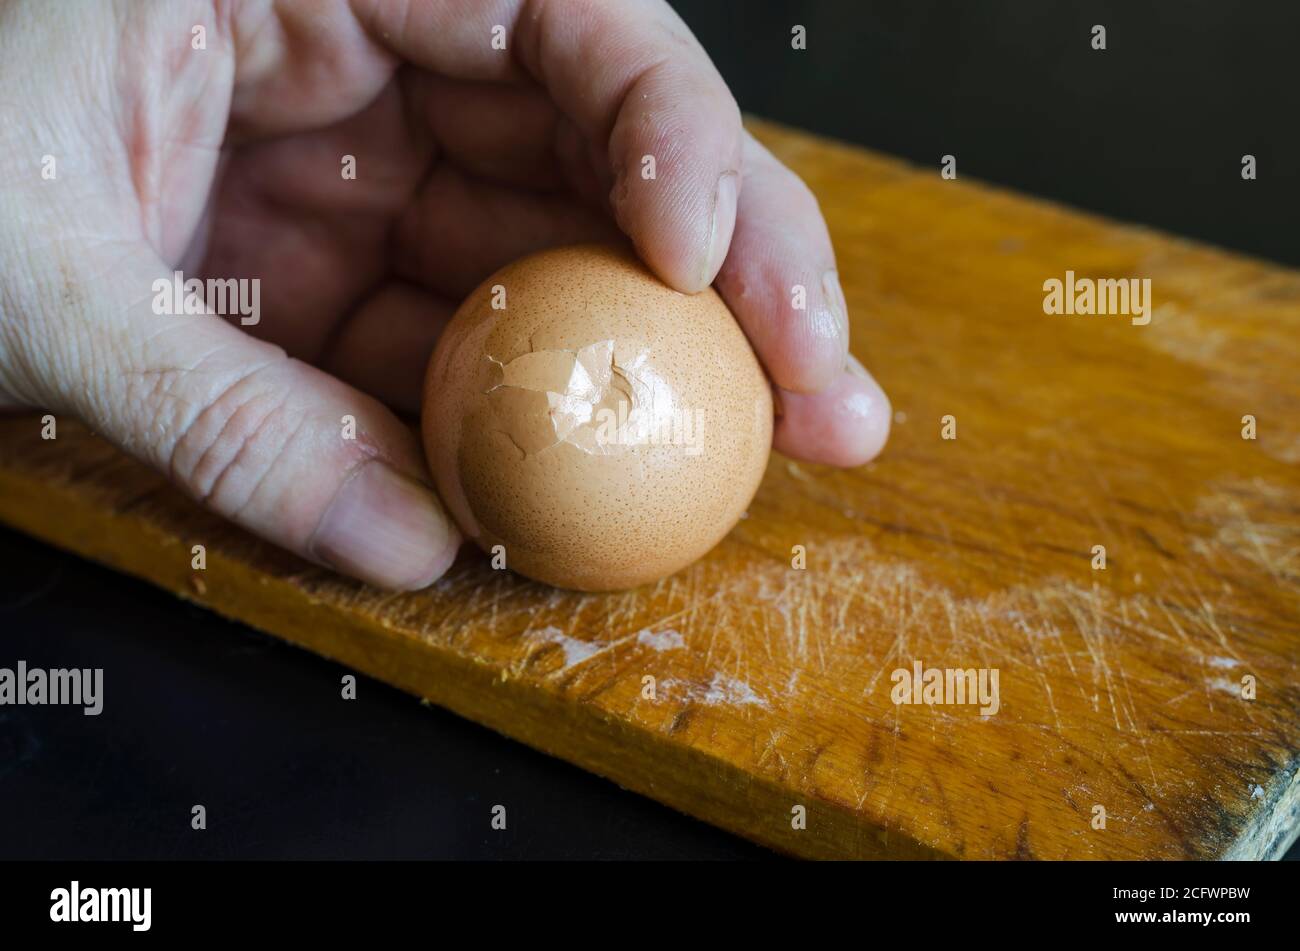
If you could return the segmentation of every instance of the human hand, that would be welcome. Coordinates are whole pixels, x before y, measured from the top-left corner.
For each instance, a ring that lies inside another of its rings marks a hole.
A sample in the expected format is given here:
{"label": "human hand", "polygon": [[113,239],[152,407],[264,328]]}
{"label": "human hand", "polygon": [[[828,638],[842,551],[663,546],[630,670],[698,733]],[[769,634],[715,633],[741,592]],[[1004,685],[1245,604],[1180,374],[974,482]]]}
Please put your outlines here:
{"label": "human hand", "polygon": [[[438,333],[465,294],[507,261],[547,246],[625,236],[662,280],[687,293],[716,282],[779,392],[775,448],[803,460],[855,466],[877,454],[887,435],[891,410],[882,391],[848,354],[848,322],[825,224],[809,189],[743,130],[735,102],[703,50],[665,3],[498,0],[197,0],[180,2],[3,0],[0,17],[0,407],[39,406],[76,415],[225,517],[288,550],[384,587],[425,587],[450,566],[461,538],[432,492],[417,437],[394,412],[418,413],[423,370]],[[260,279],[259,321],[155,313],[155,282],[183,277]],[[807,288],[806,310],[790,307],[794,284]],[[356,439],[341,438],[344,416],[356,419]],[[655,179],[640,177],[646,155],[656,159]]]}

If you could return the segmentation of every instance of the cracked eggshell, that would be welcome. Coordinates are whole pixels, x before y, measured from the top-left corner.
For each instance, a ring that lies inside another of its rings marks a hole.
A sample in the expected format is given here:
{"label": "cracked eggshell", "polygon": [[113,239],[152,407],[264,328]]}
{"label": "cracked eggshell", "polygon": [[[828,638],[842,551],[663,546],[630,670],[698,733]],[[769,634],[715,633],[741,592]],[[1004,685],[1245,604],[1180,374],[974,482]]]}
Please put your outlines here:
{"label": "cracked eggshell", "polygon": [[704,556],[735,525],[758,489],[769,455],[774,417],[769,383],[736,320],[713,289],[687,296],[667,287],[628,252],[597,245],[553,249],[518,260],[490,277],[464,301],[437,343],[426,378],[422,423],[426,452],[440,495],[464,533],[486,551],[502,545],[509,569],[561,587],[595,591],[629,588],[665,577]]}

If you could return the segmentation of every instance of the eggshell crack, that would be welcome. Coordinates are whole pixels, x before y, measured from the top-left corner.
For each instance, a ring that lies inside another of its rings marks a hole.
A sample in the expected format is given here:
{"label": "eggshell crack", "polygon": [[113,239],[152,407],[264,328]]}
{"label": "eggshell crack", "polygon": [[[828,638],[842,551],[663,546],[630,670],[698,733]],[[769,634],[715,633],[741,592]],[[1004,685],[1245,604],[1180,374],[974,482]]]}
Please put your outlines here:
{"label": "eggshell crack", "polygon": [[632,382],[614,360],[614,340],[603,340],[578,350],[532,350],[505,363],[488,354],[484,357],[498,372],[486,392],[499,428],[525,456],[543,451],[565,441],[587,453],[607,453],[619,450],[618,444],[600,438],[599,422],[621,414],[630,419],[640,412]]}

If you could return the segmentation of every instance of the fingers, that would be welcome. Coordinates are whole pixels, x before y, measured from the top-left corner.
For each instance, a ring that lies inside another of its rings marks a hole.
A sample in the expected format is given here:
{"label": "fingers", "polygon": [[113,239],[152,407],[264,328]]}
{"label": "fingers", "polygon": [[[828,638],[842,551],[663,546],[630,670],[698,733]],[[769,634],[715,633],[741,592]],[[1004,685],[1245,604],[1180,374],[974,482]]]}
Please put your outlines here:
{"label": "fingers", "polygon": [[878,455],[887,440],[891,421],[891,408],[887,395],[851,355],[847,367],[822,391],[812,394],[778,392],[780,411],[774,432],[774,447],[782,453],[802,460],[844,467],[861,465]]}
{"label": "fingers", "polygon": [[437,166],[394,230],[393,266],[398,276],[449,297],[462,298],[489,274],[520,256],[557,245],[621,239],[618,230],[603,214],[558,195],[516,191],[471,179],[449,165]]}
{"label": "fingers", "polygon": [[425,73],[409,83],[419,87],[420,110],[439,146],[440,157],[477,178],[522,188],[555,190],[565,184],[557,159],[555,144],[556,129],[560,116],[546,92],[532,86],[457,81]]}
{"label": "fingers", "polygon": [[561,2],[542,6],[540,17],[520,23],[522,58],[533,74],[544,77],[548,91],[589,142],[607,142],[608,166],[613,179],[609,202],[616,221],[634,243],[640,256],[662,279],[682,292],[696,292],[712,284],[730,245],[740,191],[742,127],[736,102],[702,48],[667,6]]}
{"label": "fingers", "polygon": [[889,401],[877,383],[848,351],[849,326],[846,301],[839,283],[830,238],[815,197],[801,180],[747,134],[744,167],[745,182],[731,251],[716,283],[778,388],[778,404],[783,408],[774,433],[774,444],[780,452],[805,460],[843,466],[861,465],[879,453],[887,439],[891,420]]}
{"label": "fingers", "polygon": [[250,0],[226,6],[218,18],[228,22],[228,30],[211,29],[213,50],[227,47],[234,70],[228,136],[236,142],[320,128],[349,117],[368,104],[390,79],[398,60],[376,37],[359,28],[354,8],[364,6],[359,0]]}
{"label": "fingers", "polygon": [[845,301],[839,285],[830,238],[815,197],[799,177],[777,161],[766,149],[746,134],[743,192],[730,254],[717,280],[718,289],[736,316],[774,382],[783,389],[803,393],[816,392],[828,386],[842,374],[848,352],[849,328]]}
{"label": "fingers", "polygon": [[416,416],[421,409],[424,373],[437,338],[456,309],[454,303],[408,283],[394,281],[384,285],[360,305],[337,332],[321,364],[323,369],[402,412]]}
{"label": "fingers", "polygon": [[667,282],[682,291],[698,291],[712,283],[730,243],[741,184],[741,125],[738,107],[705,52],[665,3],[614,4],[592,0],[557,0],[537,5],[503,1],[459,7],[423,0],[403,4],[369,4],[358,14],[368,33],[411,63],[459,79],[517,82],[528,77],[542,84],[558,108],[587,142],[603,144],[612,187],[609,200],[618,225],[632,239],[643,259]]}
{"label": "fingers", "polygon": [[493,184],[543,191],[567,190],[589,206],[606,212],[613,175],[608,171],[604,144],[587,143],[572,121],[558,111],[549,95],[538,86],[458,81],[428,73],[412,72],[405,83],[437,144],[440,161],[449,162],[468,175]]}
{"label": "fingers", "polygon": [[248,330],[282,347],[299,359],[317,362],[331,332],[356,303],[389,270],[386,248],[392,220],[409,204],[434,154],[431,136],[413,132],[399,83],[392,83],[361,112],[331,127],[242,147],[227,162],[213,204],[212,225],[200,271],[207,276],[260,278],[263,310],[276,316]]}
{"label": "fingers", "polygon": [[96,290],[83,295],[88,313],[64,321],[69,333],[56,342],[66,365],[58,376],[63,401],[106,437],[160,469],[192,496],[243,527],[302,556],[383,587],[412,590],[429,584],[450,566],[461,538],[427,484],[421,451],[413,433],[378,402],[317,369],[286,357],[279,348],[253,339],[216,317],[155,314],[150,306],[154,280],[170,276],[160,261],[135,258],[80,284]]}
{"label": "fingers", "polygon": [[383,236],[386,230],[382,223],[355,219],[351,228],[329,219],[277,206],[245,203],[223,194],[206,256],[199,273],[214,278],[247,278],[260,280],[261,311],[277,317],[249,327],[249,332],[282,348],[300,360],[318,361],[329,336],[361,294],[381,278],[387,265],[383,258]]}

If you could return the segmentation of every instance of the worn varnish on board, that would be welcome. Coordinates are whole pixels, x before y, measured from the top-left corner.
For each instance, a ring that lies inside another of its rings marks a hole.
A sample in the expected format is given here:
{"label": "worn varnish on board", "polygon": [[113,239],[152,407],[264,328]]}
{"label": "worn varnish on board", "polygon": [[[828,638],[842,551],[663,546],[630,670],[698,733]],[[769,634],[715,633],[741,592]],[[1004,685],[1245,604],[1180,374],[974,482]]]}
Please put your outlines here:
{"label": "worn varnish on board", "polygon": [[[308,566],[207,515],[144,469],[65,420],[56,442],[41,441],[35,416],[0,422],[0,518],[32,534],[124,570],[396,685],[738,834],[798,855],[997,858],[1272,857],[1284,851],[1300,822],[1300,469],[1300,274],[940,175],[757,122],[757,134],[811,184],[830,223],[853,321],[854,349],[892,395],[898,420],[885,456],[859,471],[834,471],[774,458],[748,517],[705,561],[653,587],[616,595],[567,594],[494,571],[475,553],[427,592],[390,596]],[[1081,277],[1150,277],[1156,311],[1146,327],[1122,317],[1045,316],[1042,283],[1069,270]],[[895,706],[890,673],[920,660],[926,667],[997,668],[1001,709],[985,718],[972,706]],[[190,569],[190,547],[202,543],[209,555],[201,580]],[[958,439],[940,439],[941,417],[955,416]],[[791,569],[794,545],[807,547],[807,570]],[[1091,569],[1093,545],[1106,546],[1107,569]],[[1257,418],[1258,440],[1241,438],[1245,414]],[[1240,699],[1245,676],[1256,678],[1257,700]],[[792,829],[793,807],[806,807],[806,830]],[[1095,806],[1105,807],[1106,828],[1093,829]],[[655,677],[655,700],[643,697],[644,677]]]}

